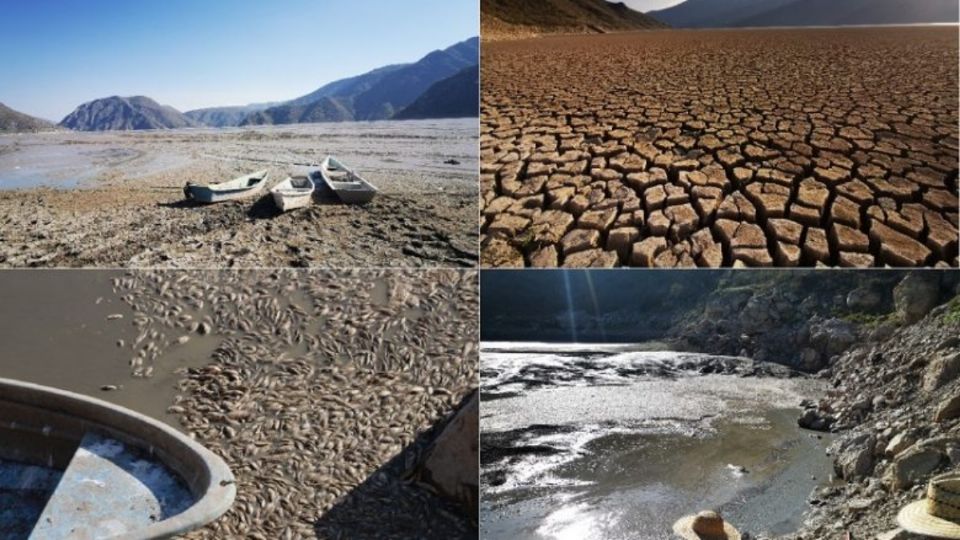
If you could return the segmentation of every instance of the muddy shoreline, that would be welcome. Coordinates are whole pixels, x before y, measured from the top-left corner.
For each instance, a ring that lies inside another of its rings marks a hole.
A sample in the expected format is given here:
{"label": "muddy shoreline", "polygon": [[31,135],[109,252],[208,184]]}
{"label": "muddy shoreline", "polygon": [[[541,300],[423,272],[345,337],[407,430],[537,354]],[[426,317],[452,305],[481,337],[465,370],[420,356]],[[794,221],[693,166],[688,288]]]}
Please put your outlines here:
{"label": "muddy shoreline", "polygon": [[[448,120],[267,127],[244,129],[87,133],[61,132],[0,138],[0,267],[149,267],[153,268],[268,267],[473,267],[477,265],[476,198],[476,125],[466,120]],[[340,157],[382,191],[367,207],[348,206],[319,193],[311,207],[280,215],[267,194],[248,200],[203,207],[183,199],[182,187],[188,180],[197,183],[222,181],[263,168],[270,169],[270,185],[290,175],[311,170],[328,154]]]}

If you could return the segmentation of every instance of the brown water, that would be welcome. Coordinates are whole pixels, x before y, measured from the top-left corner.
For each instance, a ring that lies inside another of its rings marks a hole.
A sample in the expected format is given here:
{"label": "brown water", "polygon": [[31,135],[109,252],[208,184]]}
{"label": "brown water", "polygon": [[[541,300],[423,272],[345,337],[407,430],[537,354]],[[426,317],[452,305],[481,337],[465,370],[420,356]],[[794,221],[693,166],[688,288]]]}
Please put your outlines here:
{"label": "brown water", "polygon": [[669,371],[672,355],[691,361],[689,354],[600,347],[587,351],[560,346],[551,350],[486,350],[481,357],[485,389],[491,383],[494,397],[483,401],[481,421],[485,453],[492,446],[516,454],[501,460],[483,459],[481,526],[485,538],[549,538],[648,539],[671,538],[672,523],[681,516],[704,509],[716,509],[745,532],[783,535],[800,528],[810,492],[829,478],[832,466],[824,451],[828,441],[796,427],[800,397],[821,391],[815,382]]}
{"label": "brown water", "polygon": [[[220,339],[215,336],[192,336],[187,344],[174,346],[158,360],[154,376],[150,378],[134,378],[128,363],[135,353],[130,348],[138,333],[132,322],[132,309],[113,293],[111,280],[123,272],[98,270],[0,270],[0,326],[3,336],[0,352],[0,377],[37,383],[92,396],[117,404],[177,426],[176,420],[166,412],[176,394],[177,368],[205,365]],[[120,387],[109,392],[100,389],[107,384]],[[122,319],[108,320],[109,315],[122,314]],[[124,340],[125,347],[117,347],[118,340]]]}

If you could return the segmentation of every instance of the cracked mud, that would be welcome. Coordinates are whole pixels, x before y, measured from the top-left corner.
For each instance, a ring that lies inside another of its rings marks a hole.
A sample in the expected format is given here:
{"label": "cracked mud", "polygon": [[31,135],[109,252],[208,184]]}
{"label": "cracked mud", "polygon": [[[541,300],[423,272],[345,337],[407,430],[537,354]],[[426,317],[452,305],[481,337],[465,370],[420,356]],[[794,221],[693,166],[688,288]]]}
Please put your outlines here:
{"label": "cracked mud", "polygon": [[483,266],[649,267],[736,266],[958,266],[957,27],[657,32],[555,37],[484,44],[481,126],[481,257]]}

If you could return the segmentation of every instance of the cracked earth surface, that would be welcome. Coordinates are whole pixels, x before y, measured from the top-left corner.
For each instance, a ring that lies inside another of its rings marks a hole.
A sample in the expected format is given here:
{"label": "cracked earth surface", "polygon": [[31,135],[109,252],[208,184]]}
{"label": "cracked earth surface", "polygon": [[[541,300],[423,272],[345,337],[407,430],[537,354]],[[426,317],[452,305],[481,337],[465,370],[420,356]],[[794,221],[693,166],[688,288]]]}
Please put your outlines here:
{"label": "cracked earth surface", "polygon": [[650,267],[732,266],[958,266],[958,31],[957,27],[642,32],[604,35],[564,36],[484,44],[482,64],[483,89],[481,119],[481,237],[483,266]]}

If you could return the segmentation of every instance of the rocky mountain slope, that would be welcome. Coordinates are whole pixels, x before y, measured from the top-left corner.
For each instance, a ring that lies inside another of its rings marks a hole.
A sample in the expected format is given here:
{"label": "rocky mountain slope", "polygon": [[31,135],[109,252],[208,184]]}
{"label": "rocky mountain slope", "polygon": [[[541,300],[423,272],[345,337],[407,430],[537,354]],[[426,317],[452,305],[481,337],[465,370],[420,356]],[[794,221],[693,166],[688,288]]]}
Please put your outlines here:
{"label": "rocky mountain slope", "polygon": [[479,67],[475,65],[463,69],[455,75],[434,84],[411,104],[393,117],[396,119],[452,118],[461,117],[477,117],[479,113]]}
{"label": "rocky mountain slope", "polygon": [[526,0],[481,0],[481,33],[485,39],[498,39],[555,33],[597,33],[658,28],[665,27],[663,23],[644,14],[633,10],[622,3],[614,3],[603,0],[543,0],[536,2],[530,2]]}
{"label": "rocky mountain slope", "polygon": [[263,103],[261,104],[252,104],[244,106],[222,107],[218,107],[198,109],[184,112],[184,115],[199,124],[211,127],[225,127],[238,126],[249,115],[266,109],[278,104],[274,103]]}
{"label": "rocky mountain slope", "polygon": [[157,129],[170,129],[196,126],[198,124],[172,107],[161,105],[149,98],[143,96],[125,97],[113,96],[84,103],[61,121],[60,126],[79,131],[134,130]]}
{"label": "rocky mountain slope", "polygon": [[725,0],[721,2],[712,0],[689,0],[667,9],[647,12],[651,16],[674,27],[731,27],[778,26],[864,25],[879,24],[904,24],[958,21],[958,3],[953,0]]}
{"label": "rocky mountain slope", "polygon": [[443,50],[434,51],[412,64],[392,65],[377,69],[362,75],[333,82],[309,94],[248,116],[240,125],[253,125],[358,120],[377,120],[388,119],[409,105],[434,84],[456,74],[465,68],[477,64],[479,57],[479,38],[471,38]]}
{"label": "rocky mountain slope", "polygon": [[21,113],[12,109],[1,103],[0,104],[0,133],[8,133],[35,132],[53,129],[54,125],[50,122]]}
{"label": "rocky mountain slope", "polygon": [[895,288],[895,326],[875,328],[866,340],[859,341],[836,359],[820,375],[829,380],[834,389],[824,401],[810,403],[800,422],[803,426],[835,431],[839,435],[830,449],[839,485],[824,488],[810,496],[816,508],[798,537],[811,538],[841,537],[843,532],[851,532],[854,538],[919,539],[896,528],[894,517],[903,506],[923,497],[928,480],[934,475],[960,469],[960,297],[955,296],[948,302],[938,304],[944,283],[943,274],[921,273],[910,276]]}
{"label": "rocky mountain slope", "polygon": [[954,0],[796,0],[790,3],[760,14],[745,18],[737,22],[736,26],[809,26],[834,25],[908,24],[940,22],[958,22],[958,3]]}

